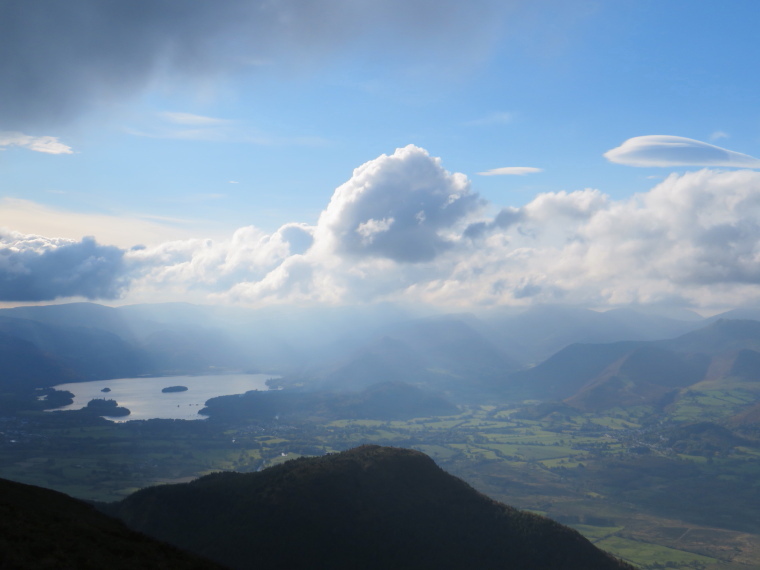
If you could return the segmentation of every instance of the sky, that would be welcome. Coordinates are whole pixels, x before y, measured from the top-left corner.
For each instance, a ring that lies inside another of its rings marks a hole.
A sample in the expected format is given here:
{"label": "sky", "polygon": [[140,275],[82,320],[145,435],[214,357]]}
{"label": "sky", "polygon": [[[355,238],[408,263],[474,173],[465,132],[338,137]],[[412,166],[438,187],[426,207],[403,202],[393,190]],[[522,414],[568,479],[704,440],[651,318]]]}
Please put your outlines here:
{"label": "sky", "polygon": [[760,303],[760,108],[757,104],[760,4],[752,0],[528,0],[231,0],[227,2],[164,0],[0,0],[0,302],[6,305],[89,300],[111,304],[174,301],[262,306],[396,302],[459,309],[563,303],[601,309],[630,305],[720,309]]}

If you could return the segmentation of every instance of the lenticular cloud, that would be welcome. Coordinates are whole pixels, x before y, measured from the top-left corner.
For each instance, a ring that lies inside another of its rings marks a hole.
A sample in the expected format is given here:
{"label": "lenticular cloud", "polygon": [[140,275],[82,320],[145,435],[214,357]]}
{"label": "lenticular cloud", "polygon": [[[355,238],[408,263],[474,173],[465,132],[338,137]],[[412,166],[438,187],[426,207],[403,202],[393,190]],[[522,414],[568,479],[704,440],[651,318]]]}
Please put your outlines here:
{"label": "lenticular cloud", "polygon": [[609,161],[630,166],[647,167],[697,166],[714,167],[760,168],[760,159],[695,140],[683,137],[660,135],[651,135],[631,138],[627,140],[621,145],[603,154]]}

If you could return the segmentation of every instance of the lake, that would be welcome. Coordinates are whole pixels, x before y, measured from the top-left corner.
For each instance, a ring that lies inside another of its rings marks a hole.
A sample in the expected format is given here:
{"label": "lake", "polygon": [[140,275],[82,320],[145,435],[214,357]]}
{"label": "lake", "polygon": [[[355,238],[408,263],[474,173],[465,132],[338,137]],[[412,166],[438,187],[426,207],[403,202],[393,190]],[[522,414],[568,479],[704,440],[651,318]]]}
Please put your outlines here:
{"label": "lake", "polygon": [[[251,390],[268,390],[267,380],[279,376],[264,374],[225,374],[221,375],[152,377],[128,378],[61,384],[53,387],[57,390],[65,390],[74,394],[74,403],[67,406],[48,411],[82,409],[91,399],[109,399],[116,400],[119,406],[127,408],[132,412],[129,416],[113,417],[103,416],[110,420],[118,422],[134,420],[158,419],[172,419],[199,420],[207,417],[198,413],[208,399],[223,395],[242,394]],[[162,389],[174,386],[186,386],[188,391],[162,393]],[[110,388],[110,392],[102,392],[106,388]]]}

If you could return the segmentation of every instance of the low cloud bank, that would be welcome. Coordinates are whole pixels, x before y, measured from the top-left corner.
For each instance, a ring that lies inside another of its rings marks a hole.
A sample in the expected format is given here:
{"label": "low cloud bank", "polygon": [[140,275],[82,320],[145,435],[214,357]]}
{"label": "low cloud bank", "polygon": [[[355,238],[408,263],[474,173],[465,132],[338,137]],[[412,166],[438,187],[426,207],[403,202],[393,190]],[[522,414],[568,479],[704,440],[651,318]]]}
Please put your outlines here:
{"label": "low cloud bank", "polygon": [[93,238],[85,238],[79,241],[20,234],[15,232],[0,231],[0,301],[47,301],[62,297],[83,297],[93,299],[115,299],[121,295],[129,280],[125,272],[124,251],[116,247],[98,245]]}
{"label": "low cloud bank", "polygon": [[670,176],[647,192],[617,201],[595,189],[540,194],[523,207],[508,207],[489,217],[485,201],[473,191],[465,175],[446,171],[440,161],[419,147],[409,146],[370,161],[356,169],[352,177],[336,191],[315,226],[289,222],[271,235],[252,227],[239,228],[228,241],[182,240],[130,251],[96,245],[93,240],[69,241],[6,233],[0,263],[0,294],[4,300],[39,300],[76,295],[92,298],[112,298],[124,293],[128,281],[131,295],[166,300],[202,294],[206,299],[261,305],[271,303],[352,303],[399,300],[449,306],[525,305],[532,303],[569,303],[590,306],[663,303],[702,307],[760,303],[760,173],[748,170],[732,171],[703,170]]}

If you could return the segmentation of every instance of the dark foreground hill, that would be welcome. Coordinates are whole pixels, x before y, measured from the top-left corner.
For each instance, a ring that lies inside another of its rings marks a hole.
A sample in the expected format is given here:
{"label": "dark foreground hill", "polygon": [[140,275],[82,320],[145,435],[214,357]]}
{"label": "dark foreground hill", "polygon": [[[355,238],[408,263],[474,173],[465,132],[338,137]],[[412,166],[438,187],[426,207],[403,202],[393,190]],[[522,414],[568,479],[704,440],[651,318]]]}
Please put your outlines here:
{"label": "dark foreground hill", "polygon": [[444,472],[427,456],[414,450],[365,446],[341,453],[317,458],[302,458],[256,473],[217,473],[190,483],[147,488],[107,508],[131,527],[234,568],[281,569],[317,568],[410,569],[454,568],[556,570],[631,569],[598,549],[575,531],[543,517],[522,512],[489,499],[459,479]]}
{"label": "dark foreground hill", "polygon": [[0,479],[0,569],[22,569],[131,570],[135,569],[194,570],[217,569],[217,565],[128,529],[119,521],[101,513],[88,504],[55,491]]}

